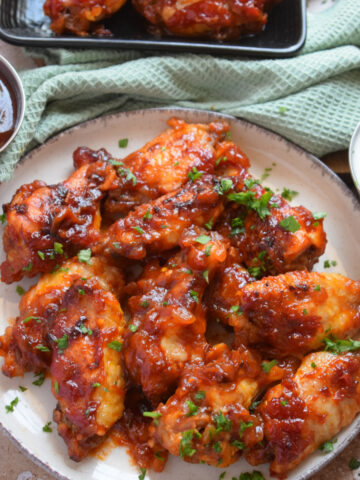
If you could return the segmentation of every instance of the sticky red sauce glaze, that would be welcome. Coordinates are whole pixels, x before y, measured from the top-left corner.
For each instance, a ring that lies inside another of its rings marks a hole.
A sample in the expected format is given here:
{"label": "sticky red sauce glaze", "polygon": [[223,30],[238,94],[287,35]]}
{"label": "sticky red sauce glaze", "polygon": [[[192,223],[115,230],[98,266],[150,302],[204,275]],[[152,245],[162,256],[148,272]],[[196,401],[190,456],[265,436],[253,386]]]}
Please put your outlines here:
{"label": "sticky red sauce glaze", "polygon": [[4,77],[0,76],[0,143],[0,148],[7,142],[14,132],[17,115],[17,105],[16,98],[10,84]]}
{"label": "sticky red sauce glaze", "polygon": [[267,11],[275,4],[280,0],[230,0],[226,1],[214,0],[202,0],[195,2],[181,2],[181,6],[176,0],[162,0],[155,2],[151,0],[132,0],[135,6],[152,24],[160,27],[167,33],[188,36],[210,36],[220,40],[235,38],[244,34],[259,32],[267,22]]}
{"label": "sticky red sauce glaze", "polygon": [[152,411],[152,407],[146,399],[140,389],[130,388],[126,394],[125,403],[125,409],[122,417],[114,426],[111,433],[111,438],[115,444],[128,447],[128,452],[135,464],[142,468],[151,469],[157,472],[161,472],[165,467],[168,456],[168,452],[150,437],[149,428],[152,423],[152,419],[143,416],[143,412],[148,411]]}
{"label": "sticky red sauce glaze", "polygon": [[[9,283],[20,280],[23,276],[32,277],[40,273],[50,272],[65,259],[67,255],[72,255],[82,248],[86,248],[96,243],[100,237],[100,203],[106,191],[117,187],[117,176],[114,168],[103,160],[80,167],[64,182],[47,187],[42,181],[36,181],[20,187],[9,204],[4,205],[4,210],[6,214],[7,224],[4,231],[3,240],[4,247],[7,257],[1,266],[2,281]],[[63,254],[54,251],[54,242],[61,243],[63,250]]]}

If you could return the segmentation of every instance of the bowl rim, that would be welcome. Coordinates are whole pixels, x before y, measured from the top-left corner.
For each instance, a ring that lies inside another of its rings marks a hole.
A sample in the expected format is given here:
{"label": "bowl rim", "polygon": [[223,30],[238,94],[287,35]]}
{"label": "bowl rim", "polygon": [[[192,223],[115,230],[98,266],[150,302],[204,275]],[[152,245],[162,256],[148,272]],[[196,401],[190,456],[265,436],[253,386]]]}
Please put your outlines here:
{"label": "bowl rim", "polygon": [[9,72],[10,76],[15,82],[18,95],[16,95],[16,99],[18,110],[17,117],[13,133],[5,143],[0,148],[0,153],[4,151],[9,145],[13,140],[17,134],[22,124],[24,117],[25,112],[26,100],[23,86],[20,78],[17,72],[10,62],[2,55],[0,55],[0,64],[4,65],[5,69]]}
{"label": "bowl rim", "polygon": [[357,142],[359,145],[359,152],[360,150],[360,120],[353,133],[350,144],[349,149],[349,161],[350,171],[353,181],[358,192],[360,195],[360,160],[357,168],[356,164],[355,151],[355,146]]}

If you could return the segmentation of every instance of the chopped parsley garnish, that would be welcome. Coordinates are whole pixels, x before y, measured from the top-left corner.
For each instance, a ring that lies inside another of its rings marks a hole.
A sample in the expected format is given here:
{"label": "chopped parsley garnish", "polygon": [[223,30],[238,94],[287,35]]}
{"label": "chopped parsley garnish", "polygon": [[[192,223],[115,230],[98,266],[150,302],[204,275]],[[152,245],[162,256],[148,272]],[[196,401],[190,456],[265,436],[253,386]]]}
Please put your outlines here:
{"label": "chopped parsley garnish", "polygon": [[54,388],[55,393],[59,393],[59,385],[58,381],[55,381],[53,386]]}
{"label": "chopped parsley garnish", "polygon": [[267,178],[269,177],[270,173],[272,170],[272,168],[270,167],[266,167],[263,174],[261,176],[261,181],[263,181]]}
{"label": "chopped parsley garnish", "polygon": [[279,112],[282,116],[283,115],[289,110],[289,108],[282,106],[278,106]]}
{"label": "chopped parsley garnish", "polygon": [[140,302],[140,306],[144,308],[148,308],[149,306],[149,302],[146,300],[142,302]]}
{"label": "chopped parsley garnish", "polygon": [[19,386],[20,391],[23,392],[27,391],[27,388],[22,386]]}
{"label": "chopped parsley garnish", "polygon": [[216,160],[215,165],[218,166],[221,162],[225,162],[227,161],[227,157],[226,156],[224,157],[220,157]]}
{"label": "chopped parsley garnish", "polygon": [[156,452],[155,451],[154,456],[160,460],[161,461],[165,461],[165,459],[161,454],[161,452],[157,451],[159,452]]}
{"label": "chopped parsley garnish", "polygon": [[197,414],[199,409],[197,405],[193,402],[190,400],[186,400],[186,403],[188,407],[188,414],[187,412],[186,416],[193,416]]}
{"label": "chopped parsley garnish", "polygon": [[196,401],[200,401],[204,399],[206,395],[205,391],[203,391],[199,390],[194,396],[194,398]]}
{"label": "chopped parsley garnish", "polygon": [[330,268],[331,264],[330,266],[330,261],[329,260],[325,260],[324,263],[324,268]]}
{"label": "chopped parsley garnish", "polygon": [[162,306],[166,306],[165,307],[169,305],[169,302],[167,301],[163,301],[162,304]]}
{"label": "chopped parsley garnish", "polygon": [[240,439],[242,437],[245,430],[253,426],[253,422],[248,422],[248,423],[241,421],[241,423],[239,429],[239,435]]}
{"label": "chopped parsley garnish", "polygon": [[6,215],[7,214],[3,213],[0,215],[0,220],[1,224],[5,224],[6,220]]}
{"label": "chopped parsley garnish", "polygon": [[40,323],[39,318],[40,317],[32,316],[28,316],[30,317],[26,317],[23,321],[23,323],[27,323],[32,320],[34,320],[38,322],[36,323]]}
{"label": "chopped parsley garnish", "polygon": [[152,218],[152,215],[149,210],[147,210],[143,217],[143,221],[148,220]]}
{"label": "chopped parsley garnish", "polygon": [[327,214],[326,212],[314,212],[312,213],[314,220],[319,220],[324,218],[328,215]]}
{"label": "chopped parsley garnish", "polygon": [[134,187],[137,183],[137,179],[135,175],[127,168],[119,168],[118,170],[119,174],[123,177],[126,176],[125,179],[127,181],[131,181]]}
{"label": "chopped parsley garnish", "polygon": [[359,468],[360,466],[360,461],[353,457],[353,459],[352,457],[349,463],[349,468],[353,470],[355,470]]}
{"label": "chopped parsley garnish", "polygon": [[230,131],[228,131],[227,130],[226,135],[229,141],[230,140],[231,141],[232,140],[232,136]]}
{"label": "chopped parsley garnish", "polygon": [[50,352],[50,349],[47,347],[43,345],[40,344],[35,347],[35,348],[40,351],[45,352]]}
{"label": "chopped parsley garnish", "polygon": [[214,190],[221,195],[225,194],[226,193],[233,187],[233,183],[231,179],[223,178],[219,181],[221,182],[215,186]]}
{"label": "chopped parsley garnish", "polygon": [[308,310],[307,309],[303,309],[303,313],[304,315],[308,315]]}
{"label": "chopped parsley garnish", "polygon": [[199,303],[198,292],[194,291],[195,290],[190,290],[190,295],[194,300],[197,303]]}
{"label": "chopped parsley garnish", "polygon": [[219,476],[219,480],[223,480],[226,474],[225,470],[224,472],[222,472]]}
{"label": "chopped parsley garnish", "polygon": [[294,233],[300,229],[301,227],[299,223],[295,218],[295,217],[291,215],[287,217],[280,221],[280,226],[285,229],[283,230],[289,231],[292,233]]}
{"label": "chopped parsley garnish", "polygon": [[144,480],[146,475],[147,470],[146,469],[146,468],[141,467],[140,470],[141,470],[141,474],[138,477],[139,480]]}
{"label": "chopped parsley garnish", "polygon": [[260,405],[261,401],[255,401],[250,405],[249,409],[250,413],[254,413],[254,412],[257,408]]}
{"label": "chopped parsley garnish", "polygon": [[187,456],[189,457],[193,456],[196,452],[196,451],[193,447],[193,442],[192,444],[194,434],[194,430],[187,430],[182,433],[182,438],[179,445],[179,455],[183,458]]}
{"label": "chopped parsley garnish", "polygon": [[118,144],[119,148],[126,148],[128,145],[128,138],[123,138],[118,141]]}
{"label": "chopped parsley garnish", "polygon": [[62,354],[65,349],[68,348],[68,338],[69,338],[67,334],[64,334],[63,337],[56,339],[54,339],[55,343],[56,343],[59,350],[59,354]]}
{"label": "chopped parsley garnish", "polygon": [[203,277],[208,284],[209,284],[209,271],[208,269],[204,271],[202,275],[203,275]]}
{"label": "chopped parsley garnish", "polygon": [[166,149],[165,145],[164,147],[163,145],[161,148],[161,151],[165,151]]}
{"label": "chopped parsley garnish", "polygon": [[265,373],[269,373],[272,368],[278,363],[276,359],[273,360],[269,362],[262,362],[261,365],[262,368]]}
{"label": "chopped parsley garnish", "polygon": [[245,206],[255,211],[262,220],[271,213],[268,208],[268,205],[272,195],[273,194],[269,191],[263,194],[260,198],[256,199],[255,197],[255,193],[251,191],[246,191],[248,192],[230,193],[227,197],[229,200]]}
{"label": "chopped parsley garnish", "polygon": [[220,413],[215,416],[214,419],[216,423],[217,429],[216,427],[217,432],[226,431],[228,432],[231,431],[232,427],[232,421],[227,418],[221,411]]}
{"label": "chopped parsley garnish", "polygon": [[333,260],[332,262],[331,260],[331,264],[333,267],[337,266],[337,261]]}
{"label": "chopped parsley garnish", "polygon": [[19,401],[19,398],[17,397],[11,401],[9,405],[5,405],[6,414],[7,413],[14,412],[14,409],[17,405]]}
{"label": "chopped parsley garnish", "polygon": [[98,382],[96,382],[92,384],[92,387],[94,388],[98,388],[102,385]]}
{"label": "chopped parsley garnish", "polygon": [[221,453],[222,449],[220,442],[216,441],[218,442],[216,442],[213,444],[213,448],[216,453]]}
{"label": "chopped parsley garnish", "polygon": [[40,386],[44,383],[45,377],[44,373],[42,372],[41,372],[34,375],[37,379],[31,383],[36,386]]}
{"label": "chopped parsley garnish", "polygon": [[206,257],[210,256],[211,250],[213,246],[212,243],[211,245],[207,245],[204,252]]}
{"label": "chopped parsley garnish", "polygon": [[57,254],[61,254],[65,253],[63,251],[63,245],[61,243],[57,242],[55,242],[54,245],[54,252]]}
{"label": "chopped parsley garnish", "polygon": [[200,178],[203,174],[203,172],[199,172],[196,167],[193,167],[191,171],[188,174],[188,178],[193,182]]}
{"label": "chopped parsley garnish", "polygon": [[236,440],[232,442],[231,445],[235,447],[239,450],[244,450],[245,448],[245,444],[242,442],[238,440]]}
{"label": "chopped parsley garnish", "polygon": [[83,323],[81,323],[77,325],[78,331],[79,329],[82,334],[91,336],[93,333],[93,332],[90,328],[86,327]]}
{"label": "chopped parsley garnish", "polygon": [[142,228],[138,226],[131,227],[134,229],[134,230],[141,234],[145,234],[145,232]]}
{"label": "chopped parsley garnish", "polygon": [[155,411],[147,411],[143,412],[143,414],[144,417],[148,417],[154,419],[158,419],[163,415],[159,412]]}
{"label": "chopped parsley garnish", "polygon": [[285,200],[292,201],[294,197],[298,195],[298,192],[284,187],[282,192],[281,195]]}
{"label": "chopped parsley garnish", "polygon": [[174,167],[179,165],[179,163],[181,162],[177,161],[173,164]]}
{"label": "chopped parsley garnish", "polygon": [[232,313],[234,313],[240,316],[243,312],[242,308],[241,307],[237,305],[232,305],[230,309]]}
{"label": "chopped parsley garnish", "polygon": [[265,480],[265,479],[262,473],[258,471],[253,471],[252,473],[248,472],[247,472],[240,474],[239,480]]}
{"label": "chopped parsley garnish", "polygon": [[44,260],[45,259],[45,255],[44,252],[40,251],[37,251],[37,253],[41,260]]}
{"label": "chopped parsley garnish", "polygon": [[194,274],[192,273],[194,272],[190,269],[186,269],[185,272],[186,273],[190,275]]}
{"label": "chopped parsley garnish", "polygon": [[288,405],[288,401],[287,400],[283,400],[280,402],[282,406],[287,406]]}
{"label": "chopped parsley garnish", "polygon": [[48,422],[44,425],[42,429],[44,431],[42,432],[51,433],[52,431],[51,424],[52,422],[50,421]]}
{"label": "chopped parsley garnish", "polygon": [[210,221],[204,224],[204,225],[206,229],[211,230],[213,227],[214,220],[213,217],[209,220]]}
{"label": "chopped parsley garnish", "polygon": [[16,292],[19,293],[17,294],[21,296],[26,293],[25,292],[25,291],[23,287],[19,285],[17,285],[16,290]]}
{"label": "chopped parsley garnish", "polygon": [[230,235],[233,236],[237,234],[244,233],[245,229],[244,228],[244,219],[240,217],[235,217],[237,218],[232,219],[232,229]]}
{"label": "chopped parsley garnish", "polygon": [[311,366],[314,370],[317,366],[315,362],[311,362]]}
{"label": "chopped parsley garnish", "polygon": [[322,451],[326,453],[329,453],[333,451],[334,449],[334,443],[338,442],[337,441],[336,439],[334,440],[330,440],[323,443],[319,448]]}
{"label": "chopped parsley garnish", "polygon": [[122,343],[118,341],[114,340],[107,344],[107,347],[114,350],[118,352],[121,352],[122,348]]}
{"label": "chopped parsley garnish", "polygon": [[33,267],[33,262],[30,261],[27,266],[25,266],[21,269],[24,271],[31,271]]}
{"label": "chopped parsley garnish", "polygon": [[137,331],[138,327],[136,325],[132,324],[129,325],[129,330],[134,333],[135,332]]}
{"label": "chopped parsley garnish", "polygon": [[210,237],[206,235],[201,235],[195,239],[196,242],[202,244],[202,245],[206,245],[210,240]]}
{"label": "chopped parsley garnish", "polygon": [[78,293],[81,295],[85,295],[85,291],[82,289],[78,289]]}
{"label": "chopped parsley garnish", "polygon": [[79,251],[77,255],[78,259],[80,262],[90,264],[90,261],[92,253],[90,248],[88,249],[84,249]]}
{"label": "chopped parsley garnish", "polygon": [[84,414],[86,418],[89,418],[90,414],[90,410],[88,409],[86,410],[85,410]]}
{"label": "chopped parsley garnish", "polygon": [[321,288],[320,284],[318,284],[314,286],[314,290],[316,291],[320,291],[321,289]]}
{"label": "chopped parsley garnish", "polygon": [[360,341],[357,341],[350,338],[346,340],[337,339],[334,335],[329,338],[325,338],[322,343],[325,343],[325,351],[328,351],[337,354],[354,351],[360,350]]}

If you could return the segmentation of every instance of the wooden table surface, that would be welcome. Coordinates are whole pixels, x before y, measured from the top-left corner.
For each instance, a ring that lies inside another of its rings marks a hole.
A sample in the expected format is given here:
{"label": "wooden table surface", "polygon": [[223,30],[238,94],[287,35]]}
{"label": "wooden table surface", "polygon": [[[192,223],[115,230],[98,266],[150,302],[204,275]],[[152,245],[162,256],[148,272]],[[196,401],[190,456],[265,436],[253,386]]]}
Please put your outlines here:
{"label": "wooden table surface", "polygon": [[[13,480],[55,480],[55,477],[46,473],[42,468],[36,465],[23,454],[18,449],[7,437],[0,432],[0,479]],[[357,471],[351,471],[348,466],[350,459],[354,457],[360,459],[360,438],[356,438],[340,455],[319,473],[310,478],[314,480],[351,480],[354,478],[359,478],[360,473]],[[348,162],[348,151],[342,151],[327,155],[321,159],[334,171],[340,176],[343,180],[354,192],[356,191],[351,179]],[[4,56],[13,64],[16,69],[32,68],[36,67],[35,63],[30,59],[24,56],[20,48],[8,45],[0,41],[0,54]],[[217,478],[215,474],[213,478]]]}

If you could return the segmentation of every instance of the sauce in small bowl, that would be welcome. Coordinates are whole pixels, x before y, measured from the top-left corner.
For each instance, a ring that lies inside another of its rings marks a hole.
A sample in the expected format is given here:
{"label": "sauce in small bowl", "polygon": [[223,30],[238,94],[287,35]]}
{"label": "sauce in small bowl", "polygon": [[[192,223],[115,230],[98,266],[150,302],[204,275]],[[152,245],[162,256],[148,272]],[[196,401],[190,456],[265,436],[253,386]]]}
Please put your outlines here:
{"label": "sauce in small bowl", "polygon": [[23,119],[25,107],[25,98],[23,89],[20,78],[15,70],[11,65],[4,57],[0,56],[0,152],[6,149],[6,148],[17,134]]}

